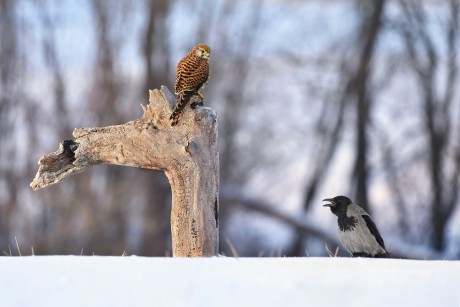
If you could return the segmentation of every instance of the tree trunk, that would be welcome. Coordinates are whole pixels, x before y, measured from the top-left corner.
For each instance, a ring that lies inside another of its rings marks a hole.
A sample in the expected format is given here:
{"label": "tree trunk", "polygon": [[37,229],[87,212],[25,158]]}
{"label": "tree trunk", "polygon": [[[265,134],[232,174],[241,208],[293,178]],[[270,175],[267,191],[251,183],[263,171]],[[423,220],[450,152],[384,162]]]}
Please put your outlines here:
{"label": "tree trunk", "polygon": [[379,34],[382,28],[382,18],[384,11],[385,0],[373,1],[373,6],[365,4],[365,13],[370,14],[363,22],[361,31],[363,39],[362,47],[360,51],[360,60],[355,78],[352,82],[352,89],[356,98],[356,112],[357,116],[356,125],[356,158],[354,168],[354,173],[356,184],[355,202],[365,209],[368,213],[371,211],[369,206],[368,195],[369,165],[368,167],[368,137],[367,132],[370,126],[370,117],[372,105],[371,96],[369,93],[371,74],[370,66],[371,66]]}
{"label": "tree trunk", "polygon": [[[177,126],[171,127],[169,118],[175,99],[168,90],[163,86],[160,91],[156,90],[150,91],[150,102],[146,107],[142,106],[145,113],[141,118],[124,124],[99,128],[77,128],[73,133],[75,140],[67,140],[62,142],[58,150],[39,159],[39,169],[30,187],[36,190],[58,182],[69,176],[82,172],[93,165],[102,164],[111,164],[159,170],[164,171],[171,185],[172,199],[171,223],[173,255],[177,257],[215,256],[218,252],[218,209],[219,167],[217,147],[217,115],[212,109],[205,107],[197,107],[194,111],[186,107]],[[193,95],[191,103],[200,97]]]}

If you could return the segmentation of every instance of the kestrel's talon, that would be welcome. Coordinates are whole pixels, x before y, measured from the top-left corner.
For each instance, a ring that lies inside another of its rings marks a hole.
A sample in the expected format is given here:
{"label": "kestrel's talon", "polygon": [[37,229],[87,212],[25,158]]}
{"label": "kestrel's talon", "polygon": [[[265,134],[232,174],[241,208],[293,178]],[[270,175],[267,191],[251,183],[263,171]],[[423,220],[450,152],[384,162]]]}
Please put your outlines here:
{"label": "kestrel's talon", "polygon": [[175,108],[171,115],[172,126],[176,125],[179,119],[181,112],[191,98],[190,93],[196,93],[203,99],[205,98],[199,90],[209,80],[209,63],[210,47],[204,44],[198,44],[178,63],[176,73],[175,92],[179,97]]}

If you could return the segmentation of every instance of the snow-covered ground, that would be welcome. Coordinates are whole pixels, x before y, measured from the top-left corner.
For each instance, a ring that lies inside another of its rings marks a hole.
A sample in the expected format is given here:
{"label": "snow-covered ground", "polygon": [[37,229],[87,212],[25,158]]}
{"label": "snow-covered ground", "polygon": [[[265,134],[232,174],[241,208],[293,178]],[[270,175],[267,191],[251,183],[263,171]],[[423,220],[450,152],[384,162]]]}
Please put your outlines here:
{"label": "snow-covered ground", "polygon": [[188,259],[166,258],[77,256],[32,256],[28,257],[0,257],[0,306],[342,306],[460,306],[460,261],[424,261],[381,259],[323,258],[214,258]]}

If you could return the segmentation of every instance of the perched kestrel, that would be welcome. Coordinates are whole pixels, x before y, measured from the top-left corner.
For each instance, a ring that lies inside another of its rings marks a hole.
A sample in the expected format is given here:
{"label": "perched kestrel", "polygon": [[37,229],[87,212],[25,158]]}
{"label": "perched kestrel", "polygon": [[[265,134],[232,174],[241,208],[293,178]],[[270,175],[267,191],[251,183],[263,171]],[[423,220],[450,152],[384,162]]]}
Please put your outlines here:
{"label": "perched kestrel", "polygon": [[199,91],[202,86],[209,80],[209,63],[210,47],[204,44],[198,44],[178,63],[176,73],[175,90],[175,94],[178,95],[176,106],[170,117],[172,126],[175,126],[178,122],[181,112],[187,104],[191,97],[195,94],[197,94],[203,98],[203,96]]}

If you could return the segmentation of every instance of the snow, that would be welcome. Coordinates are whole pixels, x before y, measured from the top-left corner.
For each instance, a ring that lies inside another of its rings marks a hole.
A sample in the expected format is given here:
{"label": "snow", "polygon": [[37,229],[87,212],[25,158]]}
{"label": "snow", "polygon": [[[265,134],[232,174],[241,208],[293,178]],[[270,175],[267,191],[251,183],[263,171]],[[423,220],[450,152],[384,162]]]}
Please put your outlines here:
{"label": "snow", "polygon": [[0,257],[0,290],[2,306],[420,306],[460,306],[460,261],[424,261],[391,259],[329,258],[172,258],[78,256],[30,256],[26,257]]}

